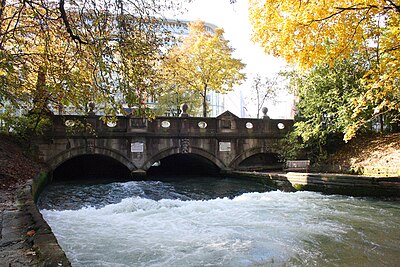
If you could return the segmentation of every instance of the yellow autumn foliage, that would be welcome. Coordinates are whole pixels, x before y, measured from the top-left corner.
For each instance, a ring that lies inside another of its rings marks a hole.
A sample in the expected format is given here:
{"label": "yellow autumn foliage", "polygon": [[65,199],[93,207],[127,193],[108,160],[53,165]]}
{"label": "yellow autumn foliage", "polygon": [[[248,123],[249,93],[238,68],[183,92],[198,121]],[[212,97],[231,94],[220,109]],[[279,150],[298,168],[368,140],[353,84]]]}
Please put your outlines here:
{"label": "yellow autumn foliage", "polygon": [[37,2],[13,0],[0,1],[0,108],[11,106],[24,112],[49,108],[53,113],[64,108],[72,112],[84,113],[88,111],[89,103],[96,103],[96,111],[103,114],[113,115],[127,111],[148,115],[149,109],[146,105],[147,98],[154,95],[158,85],[158,74],[156,68],[160,60],[161,48],[168,40],[164,33],[159,20],[154,18],[154,13],[174,3],[167,1],[163,4],[138,2],[134,6],[131,1],[120,0],[116,6],[108,0],[83,1],[46,0]]}
{"label": "yellow autumn foliage", "polygon": [[11,66],[4,71],[5,79],[1,81],[0,95],[4,95],[2,90],[9,92],[1,103],[3,106],[6,100],[13,100],[19,103],[20,107],[26,110],[33,109],[40,101],[40,106],[49,104],[55,107],[72,104],[77,108],[88,103],[94,94],[93,89],[94,80],[92,75],[94,71],[93,56],[90,49],[83,49],[70,39],[56,9],[46,8],[39,5],[33,8],[25,6],[16,1],[9,1],[2,11],[1,24],[0,30],[2,34],[0,40],[1,53],[0,58],[0,66]]}
{"label": "yellow autumn foliage", "polygon": [[336,60],[348,58],[356,54],[369,60],[370,71],[365,75],[363,81],[369,91],[354,102],[357,103],[354,112],[355,123],[350,126],[346,136],[347,139],[353,137],[358,127],[369,119],[358,117],[365,107],[375,110],[374,115],[392,111],[400,112],[399,78],[400,71],[400,0],[394,0],[385,1],[379,0],[326,0],[322,1],[298,0],[249,0],[250,12],[250,19],[253,26],[253,41],[260,43],[266,53],[284,58],[288,62],[293,63],[301,69],[305,70],[322,63],[327,63],[333,65]]}
{"label": "yellow autumn foliage", "polygon": [[244,80],[245,76],[241,71],[245,66],[239,59],[233,58],[233,50],[228,41],[223,38],[224,29],[215,29],[215,34],[207,31],[203,21],[196,21],[189,24],[189,35],[182,40],[182,43],[174,47],[168,54],[163,64],[163,68],[170,78],[169,84],[193,93],[193,97],[201,97],[203,104],[203,116],[207,117],[207,108],[206,95],[209,90],[213,90],[220,93],[224,93],[233,89],[234,84],[239,84]]}

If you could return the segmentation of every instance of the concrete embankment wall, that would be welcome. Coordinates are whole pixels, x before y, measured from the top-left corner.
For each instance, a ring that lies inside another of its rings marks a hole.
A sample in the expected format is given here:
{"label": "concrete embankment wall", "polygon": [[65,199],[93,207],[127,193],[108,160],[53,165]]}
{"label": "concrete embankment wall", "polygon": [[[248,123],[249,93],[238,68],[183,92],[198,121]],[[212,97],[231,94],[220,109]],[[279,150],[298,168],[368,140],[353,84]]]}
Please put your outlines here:
{"label": "concrete embankment wall", "polygon": [[36,205],[36,201],[40,193],[48,182],[48,177],[46,173],[41,173],[26,186],[21,193],[19,200],[23,208],[22,210],[31,221],[31,227],[33,231],[30,242],[32,242],[32,247],[36,253],[41,263],[40,266],[58,266],[63,267],[71,265],[64,252],[59,245],[51,229],[47,223],[43,218]]}
{"label": "concrete embankment wall", "polygon": [[336,174],[314,173],[299,173],[295,172],[283,173],[268,173],[246,172],[234,172],[234,174],[255,177],[268,180],[271,185],[279,189],[286,191],[314,191],[332,194],[337,194],[353,196],[391,197],[400,198],[400,177],[373,177],[356,175]]}
{"label": "concrete embankment wall", "polygon": [[313,166],[311,169],[314,172],[327,172],[332,173],[353,174],[357,174],[370,177],[400,177],[400,161],[397,166],[388,167],[386,166],[362,166],[340,165],[332,165],[334,164]]}

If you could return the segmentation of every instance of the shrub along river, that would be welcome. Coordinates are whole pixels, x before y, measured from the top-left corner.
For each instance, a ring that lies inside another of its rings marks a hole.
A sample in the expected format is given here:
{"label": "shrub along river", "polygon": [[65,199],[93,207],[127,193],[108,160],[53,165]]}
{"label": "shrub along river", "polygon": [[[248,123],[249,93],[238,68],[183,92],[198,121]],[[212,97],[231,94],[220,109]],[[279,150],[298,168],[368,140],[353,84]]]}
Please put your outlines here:
{"label": "shrub along river", "polygon": [[47,187],[39,199],[38,206],[73,266],[244,266],[398,266],[400,258],[400,202],[367,198],[358,198],[309,192],[288,193],[272,190],[254,181],[229,178],[201,177],[177,177],[166,179],[122,182],[96,183],[56,182]]}

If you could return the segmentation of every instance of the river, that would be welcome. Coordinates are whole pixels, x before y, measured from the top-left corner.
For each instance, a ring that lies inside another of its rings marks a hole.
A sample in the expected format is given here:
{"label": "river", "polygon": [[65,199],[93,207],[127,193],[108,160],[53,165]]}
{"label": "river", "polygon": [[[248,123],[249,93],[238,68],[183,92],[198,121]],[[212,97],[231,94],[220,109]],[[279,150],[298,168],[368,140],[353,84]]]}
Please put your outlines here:
{"label": "river", "polygon": [[51,227],[60,244],[73,266],[253,266],[398,266],[400,259],[400,202],[366,198],[358,198],[309,192],[288,193],[271,190],[262,184],[233,178],[190,177],[183,179],[172,179],[103,183],[99,184],[85,183],[52,183],[41,195],[38,204],[42,214]]}

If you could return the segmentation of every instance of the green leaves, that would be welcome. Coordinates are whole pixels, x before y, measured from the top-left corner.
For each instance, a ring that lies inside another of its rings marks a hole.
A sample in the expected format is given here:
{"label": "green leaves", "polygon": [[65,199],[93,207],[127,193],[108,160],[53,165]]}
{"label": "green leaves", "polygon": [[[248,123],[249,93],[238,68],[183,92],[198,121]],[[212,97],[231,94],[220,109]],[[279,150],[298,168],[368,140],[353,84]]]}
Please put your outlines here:
{"label": "green leaves", "polygon": [[351,61],[339,61],[331,68],[328,64],[318,65],[306,73],[294,72],[291,75],[291,88],[297,93],[299,100],[296,106],[298,111],[296,119],[295,128],[296,135],[307,145],[310,150],[315,151],[314,155],[323,155],[325,150],[333,143],[330,142],[336,142],[343,138],[347,127],[352,121],[352,111],[354,107],[353,99],[364,93],[366,89],[360,81],[366,70],[361,69]]}

